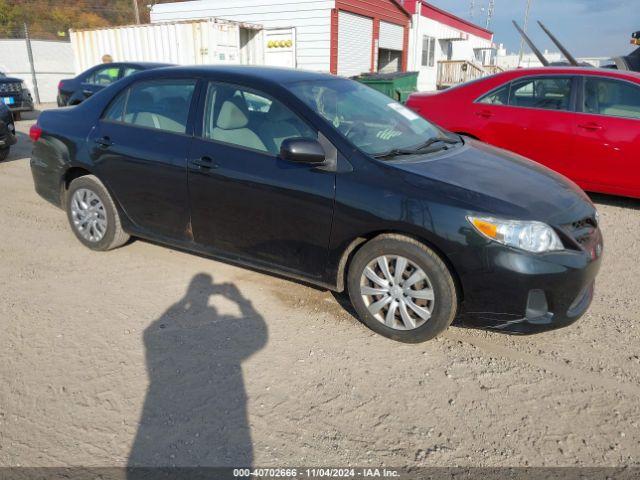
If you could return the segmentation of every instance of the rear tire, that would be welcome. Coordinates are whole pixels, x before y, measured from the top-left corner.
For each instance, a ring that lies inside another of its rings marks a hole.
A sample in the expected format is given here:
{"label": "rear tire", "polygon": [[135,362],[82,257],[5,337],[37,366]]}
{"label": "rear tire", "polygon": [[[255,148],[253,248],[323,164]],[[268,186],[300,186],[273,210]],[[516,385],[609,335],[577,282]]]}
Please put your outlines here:
{"label": "rear tire", "polygon": [[4,149],[0,149],[0,162],[6,160],[6,159],[9,155],[10,151],[10,148],[2,148]]}
{"label": "rear tire", "polygon": [[106,188],[98,178],[92,175],[88,175],[77,178],[71,182],[65,200],[67,215],[72,230],[80,242],[92,250],[101,251],[106,251],[114,249],[126,243],[130,237],[122,228],[118,211]]}
{"label": "rear tire", "polygon": [[347,279],[348,292],[353,306],[362,322],[375,332],[397,341],[408,343],[417,343],[429,340],[446,330],[454,319],[458,308],[457,292],[453,278],[447,266],[435,252],[420,242],[400,235],[390,234],[379,236],[362,246],[355,254],[348,268]]}

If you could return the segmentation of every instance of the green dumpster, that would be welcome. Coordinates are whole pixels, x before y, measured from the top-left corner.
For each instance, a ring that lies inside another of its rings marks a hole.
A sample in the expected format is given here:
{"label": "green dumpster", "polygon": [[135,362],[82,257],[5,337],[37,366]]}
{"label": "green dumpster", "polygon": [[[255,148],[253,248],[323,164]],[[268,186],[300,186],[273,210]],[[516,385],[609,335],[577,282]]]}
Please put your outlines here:
{"label": "green dumpster", "polygon": [[417,91],[417,82],[418,72],[395,72],[391,73],[365,73],[352,78],[383,93],[393,99],[400,102],[405,102],[410,94]]}

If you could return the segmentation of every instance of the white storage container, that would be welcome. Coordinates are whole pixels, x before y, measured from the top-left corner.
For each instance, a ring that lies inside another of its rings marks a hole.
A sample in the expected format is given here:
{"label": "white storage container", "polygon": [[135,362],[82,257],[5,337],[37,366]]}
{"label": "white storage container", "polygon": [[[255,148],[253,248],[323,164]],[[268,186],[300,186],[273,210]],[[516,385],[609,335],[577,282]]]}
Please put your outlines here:
{"label": "white storage container", "polygon": [[257,25],[210,18],[201,20],[168,22],[85,30],[70,30],[70,36],[75,59],[75,70],[79,73],[101,62],[104,55],[110,55],[115,62],[125,61],[158,62],[186,65],[205,64],[264,64],[263,36],[262,27]]}

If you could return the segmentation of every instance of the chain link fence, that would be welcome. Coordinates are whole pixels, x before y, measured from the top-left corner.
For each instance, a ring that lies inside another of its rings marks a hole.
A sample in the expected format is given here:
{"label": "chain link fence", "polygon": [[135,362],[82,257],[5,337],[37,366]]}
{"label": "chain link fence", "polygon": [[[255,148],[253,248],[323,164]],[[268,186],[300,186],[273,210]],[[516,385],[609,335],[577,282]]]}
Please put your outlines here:
{"label": "chain link fence", "polygon": [[9,38],[0,38],[0,72],[7,76],[22,79],[30,90],[36,104],[56,102],[58,84],[60,80],[75,76],[74,57],[70,41],[44,40],[30,37],[28,27],[17,32]]}

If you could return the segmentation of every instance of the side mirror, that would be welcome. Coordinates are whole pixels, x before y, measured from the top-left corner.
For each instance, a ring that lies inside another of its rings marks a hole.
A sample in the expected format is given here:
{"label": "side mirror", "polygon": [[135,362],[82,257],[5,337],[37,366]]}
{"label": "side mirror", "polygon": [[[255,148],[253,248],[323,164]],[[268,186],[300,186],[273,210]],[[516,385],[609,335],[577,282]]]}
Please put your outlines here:
{"label": "side mirror", "polygon": [[324,150],[318,141],[309,139],[299,138],[291,138],[283,141],[280,150],[280,157],[285,160],[293,162],[319,165],[325,162],[326,158],[326,155]]}

